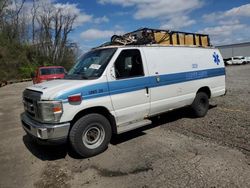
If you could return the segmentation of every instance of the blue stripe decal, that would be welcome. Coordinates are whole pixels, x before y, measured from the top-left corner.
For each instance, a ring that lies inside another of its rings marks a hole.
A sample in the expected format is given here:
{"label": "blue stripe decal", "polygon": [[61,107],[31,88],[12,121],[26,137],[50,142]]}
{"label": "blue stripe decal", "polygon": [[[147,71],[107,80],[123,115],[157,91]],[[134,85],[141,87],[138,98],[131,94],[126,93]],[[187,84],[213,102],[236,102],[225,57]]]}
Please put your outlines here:
{"label": "blue stripe decal", "polygon": [[135,91],[143,89],[145,89],[145,87],[149,87],[150,85],[150,83],[151,77],[140,77],[142,78],[137,78],[126,80],[121,80],[110,82],[109,85],[110,93],[111,95],[123,93]]}
{"label": "blue stripe decal", "polygon": [[163,75],[160,76],[160,81],[161,82],[157,83],[155,77],[153,80],[153,85],[150,87],[156,87],[161,86],[174,84],[184,82],[190,81],[207,78],[214,77],[218,76],[225,75],[225,69],[223,68],[218,68],[214,69],[211,69],[198,71],[194,71],[188,72],[171,74]]}
{"label": "blue stripe decal", "polygon": [[153,76],[136,78],[125,80],[118,80],[107,83],[100,83],[87,86],[69,91],[58,96],[56,99],[63,100],[63,102],[67,102],[67,97],[78,93],[82,94],[84,100],[111,95],[119,94],[129,92],[141,90],[147,87],[151,88],[180,83],[190,81],[219,76],[225,75],[225,68],[217,68],[213,69],[209,69],[197,71],[194,71],[179,73],[159,75],[160,80],[159,84],[156,80],[157,76]]}

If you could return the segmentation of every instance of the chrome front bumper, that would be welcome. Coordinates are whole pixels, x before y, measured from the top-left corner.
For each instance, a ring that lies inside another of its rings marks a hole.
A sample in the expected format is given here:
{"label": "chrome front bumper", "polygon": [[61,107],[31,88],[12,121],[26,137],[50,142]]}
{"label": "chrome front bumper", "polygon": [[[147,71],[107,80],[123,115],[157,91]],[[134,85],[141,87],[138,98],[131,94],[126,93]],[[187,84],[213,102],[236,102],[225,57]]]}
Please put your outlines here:
{"label": "chrome front bumper", "polygon": [[54,124],[46,124],[35,121],[30,118],[24,113],[22,113],[21,116],[22,126],[25,131],[29,134],[33,136],[42,140],[58,140],[67,138],[68,136],[69,131],[70,127],[70,123]]}

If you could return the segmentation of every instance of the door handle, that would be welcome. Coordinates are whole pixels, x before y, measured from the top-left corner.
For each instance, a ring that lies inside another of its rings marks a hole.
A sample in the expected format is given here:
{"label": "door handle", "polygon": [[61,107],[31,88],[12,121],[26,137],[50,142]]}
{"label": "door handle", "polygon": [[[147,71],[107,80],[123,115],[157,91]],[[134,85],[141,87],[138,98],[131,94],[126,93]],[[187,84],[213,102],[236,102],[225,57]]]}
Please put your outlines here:
{"label": "door handle", "polygon": [[149,94],[149,88],[147,87],[145,87],[146,91],[146,94]]}
{"label": "door handle", "polygon": [[156,76],[156,82],[159,83],[160,81],[160,77],[158,72],[155,72]]}

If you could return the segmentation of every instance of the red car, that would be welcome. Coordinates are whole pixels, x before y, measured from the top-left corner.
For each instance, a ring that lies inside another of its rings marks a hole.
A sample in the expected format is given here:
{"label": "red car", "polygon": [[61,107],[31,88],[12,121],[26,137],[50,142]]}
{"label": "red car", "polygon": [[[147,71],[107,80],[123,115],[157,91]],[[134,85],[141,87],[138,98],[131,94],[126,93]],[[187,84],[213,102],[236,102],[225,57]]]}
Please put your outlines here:
{"label": "red car", "polygon": [[60,66],[43,66],[45,67],[40,67],[35,71],[35,75],[33,72],[31,75],[32,79],[34,84],[40,83],[46,81],[57,79],[61,79],[64,78],[66,71],[64,67]]}

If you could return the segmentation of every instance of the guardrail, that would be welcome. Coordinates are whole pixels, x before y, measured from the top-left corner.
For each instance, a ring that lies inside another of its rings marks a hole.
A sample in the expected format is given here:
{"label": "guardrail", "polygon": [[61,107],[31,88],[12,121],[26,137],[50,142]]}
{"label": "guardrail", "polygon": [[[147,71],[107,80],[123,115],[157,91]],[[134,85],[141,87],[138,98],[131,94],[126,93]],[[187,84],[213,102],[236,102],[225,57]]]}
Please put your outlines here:
{"label": "guardrail", "polygon": [[0,81],[0,87],[1,87],[12,84],[17,83],[23,82],[27,82],[33,80],[30,78],[26,78],[28,79],[13,80],[7,81]]}

